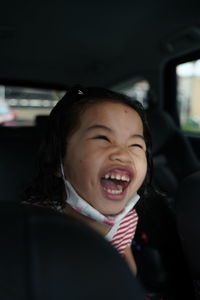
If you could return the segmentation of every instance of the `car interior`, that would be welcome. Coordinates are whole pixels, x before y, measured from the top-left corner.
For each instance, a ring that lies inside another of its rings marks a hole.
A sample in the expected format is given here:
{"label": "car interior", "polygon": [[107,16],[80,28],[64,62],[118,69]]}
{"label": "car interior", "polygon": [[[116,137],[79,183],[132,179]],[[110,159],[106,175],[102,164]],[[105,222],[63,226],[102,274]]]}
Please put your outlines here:
{"label": "car interior", "polygon": [[[144,105],[152,138],[153,171],[152,182],[160,195],[147,206],[151,208],[146,214],[138,206],[141,216],[132,248],[138,269],[137,279],[132,282],[120,259],[116,258],[116,262],[123,270],[117,282],[123,281],[119,294],[115,294],[115,284],[107,287],[109,299],[118,299],[127,288],[126,300],[135,293],[132,299],[142,299],[141,285],[146,295],[145,300],[191,300],[200,299],[200,220],[199,216],[200,184],[200,2],[193,0],[189,1],[169,0],[163,1],[105,1],[71,1],[27,1],[5,1],[1,4],[0,37],[0,170],[1,229],[4,248],[1,255],[3,268],[1,278],[2,299],[54,299],[58,290],[62,291],[57,299],[80,299],[81,295],[74,296],[72,292],[73,287],[64,283],[62,276],[66,276],[68,282],[71,275],[83,287],[87,286],[87,280],[92,280],[92,273],[96,274],[93,292],[82,295],[82,299],[98,299],[106,294],[106,290],[99,292],[98,282],[104,272],[100,263],[98,246],[109,262],[110,249],[94,235],[94,245],[90,244],[91,250],[84,242],[91,233],[84,228],[86,236],[70,242],[80,250],[78,265],[83,263],[89,267],[86,279],[74,262],[73,250],[62,256],[70,272],[64,275],[59,254],[51,253],[49,258],[44,255],[53,244],[62,242],[55,239],[61,227],[66,227],[66,231],[82,230],[71,225],[72,221],[63,221],[63,218],[38,208],[19,208],[24,189],[34,177],[38,169],[38,155],[50,111],[66,91],[75,84],[86,86],[99,86],[123,93],[139,101]],[[44,226],[44,222],[57,224],[51,240],[41,244],[42,236],[50,236],[52,230]],[[46,266],[45,261],[50,261],[58,277],[44,277],[50,272]],[[105,280],[112,276],[111,268],[115,268],[115,256],[109,264]],[[14,251],[17,263],[10,260]],[[21,247],[27,251],[24,259]],[[67,250],[67,242],[60,247]],[[91,256],[86,255],[87,251],[95,254]],[[15,282],[15,278],[19,273],[19,280]],[[8,282],[13,286],[13,290],[9,287]],[[53,289],[52,281],[57,288]],[[70,238],[74,235],[69,233]]]}

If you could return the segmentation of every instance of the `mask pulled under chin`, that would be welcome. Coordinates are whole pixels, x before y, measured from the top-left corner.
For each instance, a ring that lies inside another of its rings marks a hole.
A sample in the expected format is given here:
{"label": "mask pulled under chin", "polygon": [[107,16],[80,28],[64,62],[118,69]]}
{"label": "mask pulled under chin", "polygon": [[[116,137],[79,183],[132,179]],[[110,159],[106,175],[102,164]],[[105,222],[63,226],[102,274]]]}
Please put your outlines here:
{"label": "mask pulled under chin", "polygon": [[87,202],[78,195],[74,189],[70,182],[65,179],[63,166],[61,163],[61,170],[67,196],[66,201],[71,207],[80,213],[95,220],[100,223],[112,226],[120,222],[121,219],[125,216],[131,211],[138,201],[140,197],[136,192],[128,202],[123,211],[117,215],[113,217],[106,216],[101,213],[98,211]]}

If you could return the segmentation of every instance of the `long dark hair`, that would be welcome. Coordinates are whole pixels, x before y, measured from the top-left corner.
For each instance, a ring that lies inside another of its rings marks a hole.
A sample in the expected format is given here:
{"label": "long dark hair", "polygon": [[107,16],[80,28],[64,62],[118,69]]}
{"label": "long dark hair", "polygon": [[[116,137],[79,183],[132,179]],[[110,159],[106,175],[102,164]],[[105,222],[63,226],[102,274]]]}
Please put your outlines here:
{"label": "long dark hair", "polygon": [[149,130],[145,115],[144,109],[141,103],[122,94],[104,88],[96,87],[88,87],[74,86],[68,91],[52,110],[48,119],[47,131],[41,149],[39,164],[39,171],[38,175],[33,182],[27,189],[25,195],[26,201],[33,203],[48,203],[52,205],[58,205],[62,207],[64,203],[63,195],[64,193],[64,184],[62,178],[58,174],[61,162],[64,158],[68,141],[70,137],[79,126],[81,115],[85,109],[93,103],[105,101],[122,103],[127,105],[134,109],[139,115],[143,124],[143,132],[147,150],[146,152],[147,162],[147,174],[143,183],[138,192],[140,196],[147,197],[152,189],[151,182],[152,165],[151,144],[151,139]]}

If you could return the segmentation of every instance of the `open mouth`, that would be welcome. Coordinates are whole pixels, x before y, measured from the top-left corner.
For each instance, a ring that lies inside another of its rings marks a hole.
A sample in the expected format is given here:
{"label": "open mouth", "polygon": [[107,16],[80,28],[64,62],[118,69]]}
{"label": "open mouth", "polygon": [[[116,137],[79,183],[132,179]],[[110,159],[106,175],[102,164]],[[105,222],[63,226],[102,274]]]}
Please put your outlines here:
{"label": "open mouth", "polygon": [[102,186],[104,191],[109,194],[112,195],[122,195],[125,191],[131,182],[132,176],[127,170],[123,170],[115,169],[105,174],[101,179],[101,186]]}

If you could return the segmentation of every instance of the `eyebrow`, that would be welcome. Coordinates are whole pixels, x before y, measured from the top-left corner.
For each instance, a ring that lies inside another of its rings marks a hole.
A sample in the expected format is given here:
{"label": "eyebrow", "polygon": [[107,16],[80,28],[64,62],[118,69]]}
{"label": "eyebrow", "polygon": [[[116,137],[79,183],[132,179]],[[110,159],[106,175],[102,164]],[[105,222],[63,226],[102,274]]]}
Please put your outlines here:
{"label": "eyebrow", "polygon": [[130,137],[134,137],[141,138],[144,142],[145,140],[145,139],[143,135],[139,134],[134,134]]}
{"label": "eyebrow", "polygon": [[96,125],[93,125],[87,128],[86,131],[88,131],[96,129],[103,129],[109,131],[110,132],[114,131],[112,129],[104,125],[98,124],[94,124]]}
{"label": "eyebrow", "polygon": [[[87,128],[86,131],[89,131],[97,129],[101,129],[105,130],[109,132],[113,132],[114,131],[110,128],[104,125],[98,124],[94,124],[96,125],[93,125]],[[145,139],[143,135],[139,134],[133,134],[129,137],[132,138],[130,137],[135,138],[139,138],[143,140],[144,142],[145,140]]]}

